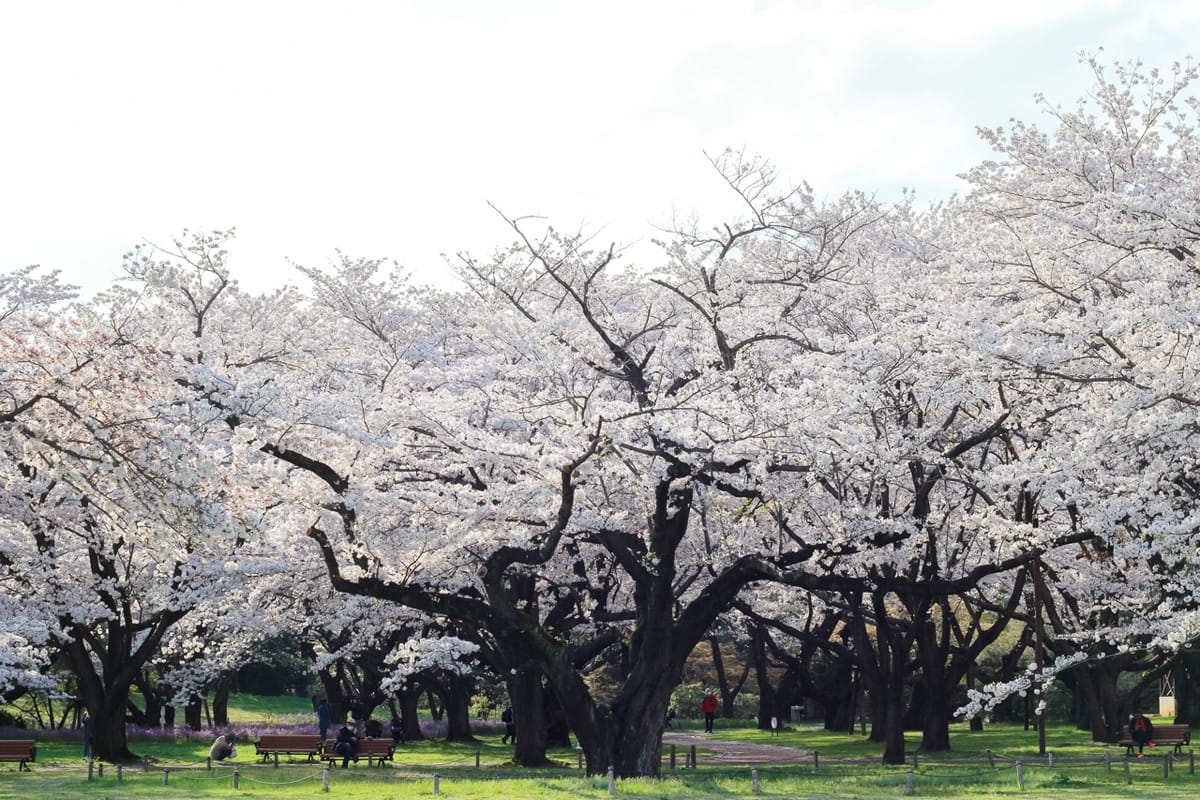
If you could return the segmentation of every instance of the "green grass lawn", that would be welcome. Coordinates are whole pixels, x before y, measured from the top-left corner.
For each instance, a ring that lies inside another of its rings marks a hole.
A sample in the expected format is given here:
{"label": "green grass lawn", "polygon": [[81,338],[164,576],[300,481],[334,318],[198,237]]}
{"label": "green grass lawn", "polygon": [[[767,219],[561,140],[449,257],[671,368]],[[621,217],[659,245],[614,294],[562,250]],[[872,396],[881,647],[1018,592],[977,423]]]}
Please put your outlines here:
{"label": "green grass lawn", "polygon": [[[857,732],[850,734],[825,731],[817,723],[788,726],[777,734],[748,727],[721,727],[719,722],[714,737],[731,740],[780,745],[818,751],[821,757],[832,759],[881,759],[883,750],[882,744],[871,742]],[[993,724],[978,732],[971,732],[966,722],[951,725],[951,752],[931,754],[930,758],[982,758],[988,750],[998,755],[1024,759],[1039,758],[1037,729],[1024,730],[1023,726],[1014,724]],[[1106,745],[1092,742],[1090,734],[1065,723],[1048,723],[1046,735],[1047,751],[1061,757],[1102,757]],[[921,739],[919,732],[910,732],[905,736],[908,753],[918,749]],[[1123,754],[1124,749],[1109,745],[1108,749],[1116,756]],[[1165,718],[1153,722],[1168,722]]]}
{"label": "green grass lawn", "polygon": [[[71,798],[261,798],[265,800],[316,797],[377,799],[432,797],[436,773],[441,797],[561,800],[608,797],[607,779],[584,776],[571,749],[549,754],[560,765],[534,771],[510,765],[511,747],[500,744],[498,735],[482,735],[478,743],[415,742],[398,748],[395,763],[370,769],[365,763],[329,770],[330,794],[322,792],[323,766],[285,757],[279,768],[255,763],[252,743],[241,744],[235,766],[206,768],[209,734],[181,733],[174,738],[131,738],[130,748],[146,758],[146,766],[123,767],[120,777],[112,764],[89,777],[75,737],[39,737],[38,759],[31,772],[18,773],[14,765],[0,765],[0,798]],[[1088,763],[1061,762],[1051,767],[1046,756],[1038,756],[1036,732],[1009,725],[995,725],[978,734],[956,725],[952,731],[953,753],[926,758],[912,773],[914,796],[945,798],[1077,797],[1083,800],[1136,797],[1140,800],[1174,800],[1200,791],[1200,780],[1190,773],[1186,754],[1169,778],[1163,778],[1161,753],[1131,765],[1132,785],[1127,785],[1120,749],[1108,748],[1114,762],[1109,769],[1104,762],[1105,747],[1088,742],[1088,735],[1064,724],[1048,727],[1048,749],[1060,759],[1088,759]],[[826,732],[815,726],[801,725],[774,735],[749,728],[719,727],[715,738],[791,746],[820,752],[820,766],[758,767],[759,793],[754,795],[750,768],[701,766],[699,770],[664,771],[664,778],[617,781],[616,796],[634,798],[859,798],[867,800],[906,796],[910,765],[889,768],[878,764],[882,747],[857,735]],[[241,696],[230,704],[234,725],[307,723],[312,711],[308,699]],[[988,749],[998,755],[994,768],[985,763],[947,762],[945,758],[981,758]],[[1024,790],[1017,785],[1015,759],[1023,759]],[[910,750],[919,744],[919,735],[909,736]]]}

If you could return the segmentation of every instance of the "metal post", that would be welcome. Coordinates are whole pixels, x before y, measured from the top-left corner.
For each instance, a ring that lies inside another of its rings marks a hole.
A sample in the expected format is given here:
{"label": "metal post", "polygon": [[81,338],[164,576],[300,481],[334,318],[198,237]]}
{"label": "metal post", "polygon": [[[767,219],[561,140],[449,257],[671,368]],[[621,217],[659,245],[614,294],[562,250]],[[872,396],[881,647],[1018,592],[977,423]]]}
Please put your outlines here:
{"label": "metal post", "polygon": [[757,794],[759,791],[759,777],[757,768],[752,768],[751,772],[752,782],[752,791]]}
{"label": "metal post", "polygon": [[1128,757],[1123,758],[1124,766],[1124,772],[1127,784],[1132,785],[1132,778],[1130,770],[1130,765]]}
{"label": "metal post", "polygon": [[330,766],[328,763],[323,766],[322,787],[323,792],[329,792],[330,788]]}
{"label": "metal post", "polygon": [[438,773],[434,773],[433,778],[433,795],[440,795],[440,776]]}
{"label": "metal post", "polygon": [[610,766],[607,771],[608,789],[609,796],[615,796],[615,781],[614,768]]}
{"label": "metal post", "polygon": [[1024,790],[1023,762],[1019,760],[1016,763],[1016,772],[1018,785],[1019,789]]}
{"label": "metal post", "polygon": [[163,786],[167,786],[169,777],[169,770],[165,768],[162,771],[162,782]]}
{"label": "metal post", "polygon": [[907,772],[906,789],[906,795],[913,795],[915,790],[914,783],[914,770],[910,768]]}

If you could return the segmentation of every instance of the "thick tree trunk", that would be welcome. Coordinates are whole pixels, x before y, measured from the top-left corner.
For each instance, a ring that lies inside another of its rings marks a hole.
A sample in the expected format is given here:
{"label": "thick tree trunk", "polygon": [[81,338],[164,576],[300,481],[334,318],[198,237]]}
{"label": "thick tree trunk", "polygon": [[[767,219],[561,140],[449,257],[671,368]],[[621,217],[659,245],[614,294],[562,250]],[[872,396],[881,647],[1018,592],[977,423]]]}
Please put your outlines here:
{"label": "thick tree trunk", "polygon": [[[952,715],[949,680],[946,671],[946,662],[948,655],[944,652],[935,627],[931,619],[915,623],[915,641],[921,666],[919,692],[914,692],[914,698],[919,694],[923,711],[921,718],[922,741],[919,747],[922,752],[930,753],[950,751],[949,723]],[[929,611],[924,604],[917,604],[914,611],[918,619],[923,619]],[[918,707],[914,699],[913,707]]]}
{"label": "thick tree trunk", "polygon": [[401,717],[404,725],[406,741],[420,741],[426,739],[420,727],[419,706],[421,690],[409,688],[399,694]]}
{"label": "thick tree trunk", "polygon": [[217,681],[214,688],[214,696],[212,704],[213,724],[217,727],[223,727],[229,725],[228,705],[234,674],[227,673],[221,676]]}
{"label": "thick tree trunk", "polygon": [[185,723],[188,728],[193,731],[198,731],[203,727],[202,722],[202,698],[198,696],[192,696],[185,707]]}
{"label": "thick tree trunk", "polygon": [[1197,715],[1197,694],[1194,683],[1196,677],[1200,672],[1200,657],[1194,654],[1181,654],[1176,655],[1172,668],[1174,679],[1176,703],[1176,715],[1174,719],[1174,724],[1188,724],[1200,721],[1200,715]]}
{"label": "thick tree trunk", "polygon": [[550,762],[546,756],[546,740],[544,723],[544,698],[541,669],[534,662],[526,662],[515,670],[508,683],[510,697],[512,701],[517,735],[513,761],[521,766],[532,767],[543,766]]}
{"label": "thick tree trunk", "polygon": [[903,694],[902,685],[889,685],[886,690],[886,698],[884,702],[884,710],[885,718],[883,722],[884,749],[882,761],[886,764],[902,764],[906,762],[905,739],[903,721]]}
{"label": "thick tree trunk", "polygon": [[450,675],[446,684],[444,710],[447,723],[447,741],[466,742],[472,742],[477,741],[471,732],[470,723],[470,676]]}
{"label": "thick tree trunk", "polygon": [[97,760],[121,763],[133,761],[137,757],[128,749],[125,718],[127,698],[118,699],[110,695],[107,703],[94,707],[89,704],[89,712],[92,716],[93,734],[93,755]]}

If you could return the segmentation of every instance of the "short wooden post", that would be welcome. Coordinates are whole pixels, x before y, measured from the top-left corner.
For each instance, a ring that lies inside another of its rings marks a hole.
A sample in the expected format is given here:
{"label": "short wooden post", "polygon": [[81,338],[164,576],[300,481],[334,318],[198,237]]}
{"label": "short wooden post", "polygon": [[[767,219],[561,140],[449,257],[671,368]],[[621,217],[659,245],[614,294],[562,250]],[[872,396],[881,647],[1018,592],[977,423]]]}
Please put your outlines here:
{"label": "short wooden post", "polygon": [[1024,788],[1023,761],[1017,759],[1016,764],[1016,775],[1019,789],[1023,790]]}
{"label": "short wooden post", "polygon": [[1195,757],[1193,749],[1189,749],[1189,774],[1195,774]]}
{"label": "short wooden post", "polygon": [[752,768],[751,772],[752,782],[752,790],[756,795],[759,791],[759,777],[757,768]]}
{"label": "short wooden post", "polygon": [[1164,781],[1169,778],[1171,755],[1170,753],[1166,753],[1162,761],[1162,768]]}
{"label": "short wooden post", "polygon": [[1127,785],[1132,785],[1132,778],[1130,768],[1130,763],[1128,757],[1123,758],[1124,766],[1124,773]]}
{"label": "short wooden post", "polygon": [[237,790],[240,786],[240,776],[239,772],[236,768],[233,773],[233,788]]}
{"label": "short wooden post", "polygon": [[814,772],[819,768],[819,752],[816,750],[813,751],[814,765]]}
{"label": "short wooden post", "polygon": [[669,755],[669,767],[673,772],[676,768],[676,745],[672,743],[670,746]]}
{"label": "short wooden post", "polygon": [[162,771],[162,785],[167,787],[169,778],[169,770],[165,768]]}
{"label": "short wooden post", "polygon": [[578,761],[578,768],[583,769],[583,752],[581,748],[577,753]]}
{"label": "short wooden post", "polygon": [[690,766],[695,769],[698,765],[696,751],[696,747],[694,744],[690,746],[689,756],[690,760]]}
{"label": "short wooden post", "polygon": [[988,759],[989,766],[994,768],[995,765],[993,752],[989,748],[985,751]]}
{"label": "short wooden post", "polygon": [[93,771],[95,763],[93,759],[88,759],[88,780],[90,783],[93,779]]}
{"label": "short wooden post", "polygon": [[1053,752],[1047,752],[1048,766],[1053,768],[1054,764],[1054,756]]}
{"label": "short wooden post", "polygon": [[277,769],[279,765],[279,753],[277,752],[275,753],[274,754],[274,765]]}
{"label": "short wooden post", "polygon": [[323,767],[322,784],[322,790],[327,793],[330,789],[330,766],[327,762]]}
{"label": "short wooden post", "polygon": [[475,753],[475,768],[478,769],[481,767],[481,754],[478,749]]}
{"label": "short wooden post", "polygon": [[207,768],[210,772],[212,769],[212,760],[211,756],[206,758],[206,762]]}
{"label": "short wooden post", "polygon": [[434,773],[433,778],[433,795],[440,795],[440,776],[438,773]]}
{"label": "short wooden post", "polygon": [[1106,747],[1105,754],[1106,772],[1111,773],[1111,753]]}
{"label": "short wooden post", "polygon": [[906,789],[906,795],[913,795],[915,791],[914,780],[914,770],[910,768],[907,772]]}
{"label": "short wooden post", "polygon": [[123,765],[118,763],[117,768],[117,783],[123,783]]}
{"label": "short wooden post", "polygon": [[104,764],[102,761],[98,763],[98,768],[97,775],[98,779],[103,779],[104,769]]}
{"label": "short wooden post", "polygon": [[919,768],[919,755],[917,751],[914,751],[913,756],[913,769]]}
{"label": "short wooden post", "polygon": [[615,796],[615,779],[614,768],[610,766],[607,771],[608,789],[609,796]]}

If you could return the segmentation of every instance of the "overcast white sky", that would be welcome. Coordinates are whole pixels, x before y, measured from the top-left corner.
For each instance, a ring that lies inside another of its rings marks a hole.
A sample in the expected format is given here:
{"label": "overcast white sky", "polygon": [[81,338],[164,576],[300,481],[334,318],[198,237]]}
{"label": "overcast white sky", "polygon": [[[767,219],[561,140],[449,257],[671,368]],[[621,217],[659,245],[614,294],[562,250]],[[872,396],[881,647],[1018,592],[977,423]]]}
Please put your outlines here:
{"label": "overcast white sky", "polygon": [[238,227],[233,266],[242,285],[259,290],[294,280],[288,259],[315,266],[330,261],[336,247],[353,256],[391,257],[429,281],[447,273],[442,256],[466,249],[482,255],[511,238],[487,201],[513,215],[544,214],[560,227],[600,229],[603,241],[645,242],[673,211],[715,207],[719,187],[702,153],[743,146],[771,157],[787,177],[807,180],[826,197],[856,187],[890,197],[906,185],[931,202],[960,188],[955,175],[985,156],[974,127],[1039,117],[1034,92],[1066,105],[1088,89],[1090,74],[1076,54],[1104,47],[1103,61],[1137,58],[1164,68],[1192,53],[1185,37],[1200,30],[1200,0],[561,0],[255,1],[44,2],[0,5],[0,271],[37,262],[93,289],[117,274],[121,253],[139,241],[165,242],[181,229]]}

